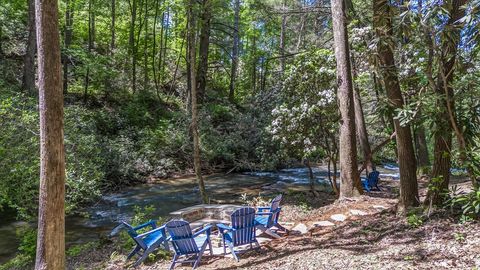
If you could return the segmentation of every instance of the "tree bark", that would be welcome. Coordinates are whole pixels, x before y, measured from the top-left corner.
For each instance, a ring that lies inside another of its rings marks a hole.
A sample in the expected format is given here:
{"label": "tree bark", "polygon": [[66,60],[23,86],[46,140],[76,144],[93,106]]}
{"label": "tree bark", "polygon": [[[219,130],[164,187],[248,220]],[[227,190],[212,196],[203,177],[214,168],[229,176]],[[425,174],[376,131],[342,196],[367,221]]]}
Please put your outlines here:
{"label": "tree bark", "polygon": [[39,106],[40,116],[40,177],[39,200],[38,231],[35,270],[65,270],[65,208],[64,204],[65,198],[65,163],[63,123],[63,98],[61,76],[61,61],[58,18],[58,0],[36,0],[35,4],[36,10],[36,24],[38,59]]}
{"label": "tree bark", "polygon": [[[453,127],[452,124],[455,123],[455,119],[451,119],[454,106],[453,99],[453,90],[451,83],[453,82],[454,76],[457,47],[460,40],[460,30],[453,27],[454,25],[464,14],[464,10],[460,7],[465,4],[467,0],[451,0],[450,17],[445,28],[446,33],[442,36],[442,54],[439,64],[440,66],[435,87],[435,91],[438,96],[437,101],[437,113],[435,121],[437,128],[434,134],[434,161],[432,171],[432,178],[430,182],[430,187],[425,203],[433,205],[441,205],[444,200],[442,193],[448,189],[450,177],[452,138]],[[461,141],[459,139],[459,147],[462,148]]]}
{"label": "tree bark", "polygon": [[[366,168],[366,175],[367,175],[374,170],[373,157],[370,145],[368,138],[368,134],[365,121],[361,99],[360,92],[357,86],[354,85],[354,101],[355,117],[357,137],[359,144],[363,154],[363,158],[364,166],[362,166]],[[352,53],[352,70],[353,82],[357,76],[356,63],[354,57]]]}
{"label": "tree bark", "polygon": [[193,151],[194,168],[201,197],[203,203],[208,203],[209,200],[207,195],[201,170],[201,166],[200,139],[198,127],[198,118],[197,95],[197,86],[195,65],[196,61],[196,40],[195,17],[193,9],[195,4],[195,0],[188,0],[187,14],[188,26],[188,63],[190,65],[191,95],[191,112],[192,116],[191,123],[191,130],[193,138],[193,143],[194,153]]}
{"label": "tree bark", "polygon": [[68,51],[70,47],[72,41],[73,35],[73,22],[74,10],[72,0],[67,0],[66,3],[65,21],[64,38],[64,43],[65,51],[63,59],[63,90],[64,94],[68,93],[68,82],[69,58],[69,53]]}
{"label": "tree bark", "polygon": [[28,0],[28,36],[26,52],[24,59],[23,82],[23,89],[26,90],[29,95],[36,95],[37,93],[35,85],[35,63],[36,41],[35,16],[35,0]]}
{"label": "tree bark", "polygon": [[[401,109],[404,105],[404,101],[399,82],[392,49],[394,46],[390,41],[393,36],[390,7],[388,1],[384,0],[374,0],[374,17],[373,19],[375,32],[379,40],[377,46],[380,67],[388,99],[394,109]],[[398,159],[400,170],[400,212],[404,211],[410,207],[418,206],[419,202],[418,191],[418,185],[416,175],[416,161],[411,132],[409,124],[403,127],[398,119],[393,119],[396,136]]]}
{"label": "tree bark", "polygon": [[340,148],[340,179],[341,183],[340,188],[340,199],[359,196],[363,193],[363,189],[361,183],[358,173],[355,126],[354,101],[352,79],[348,41],[347,25],[345,11],[345,4],[343,0],[332,0],[331,11],[332,9],[335,54],[337,65],[338,102],[341,116],[340,139],[339,150]]}
{"label": "tree bark", "polygon": [[417,154],[417,163],[419,168],[426,168],[430,166],[430,162],[429,158],[428,147],[426,137],[425,128],[421,122],[416,128],[415,135],[415,146]]}
{"label": "tree bark", "polygon": [[206,88],[208,67],[208,61],[210,32],[211,24],[210,26],[211,18],[211,5],[212,5],[210,0],[203,0],[202,5],[202,13],[200,17],[200,26],[199,55],[198,71],[197,86],[197,99],[198,103],[202,103],[204,101]]}
{"label": "tree bark", "polygon": [[237,75],[238,63],[239,40],[239,30],[240,4],[240,0],[235,0],[234,13],[234,20],[233,35],[232,58],[232,62],[230,78],[229,94],[229,98],[230,102],[234,103],[235,91],[235,83]]}
{"label": "tree bark", "polygon": [[143,58],[144,64],[143,68],[144,76],[143,88],[144,90],[148,89],[149,76],[148,75],[148,46],[149,42],[148,29],[148,15],[149,17],[148,10],[148,0],[143,3],[145,4],[144,25],[144,37]]}

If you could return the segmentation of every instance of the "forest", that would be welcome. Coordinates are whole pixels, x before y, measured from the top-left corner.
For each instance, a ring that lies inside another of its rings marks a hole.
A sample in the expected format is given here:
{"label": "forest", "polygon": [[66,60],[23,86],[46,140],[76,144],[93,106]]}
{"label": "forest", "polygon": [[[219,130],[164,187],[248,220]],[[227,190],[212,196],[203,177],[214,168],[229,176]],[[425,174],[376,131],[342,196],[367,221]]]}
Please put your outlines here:
{"label": "forest", "polygon": [[[9,0],[0,2],[0,234],[0,269],[168,269],[183,254],[172,224],[178,227],[177,213],[195,231],[194,224],[213,238],[197,249],[193,267],[204,269],[449,269],[480,269],[480,45],[480,0],[60,0]],[[219,210],[220,218],[188,216],[193,206],[205,213],[224,207],[241,207],[241,215],[252,213],[253,239],[260,247],[233,252],[239,241],[226,242],[244,227],[225,229],[236,224],[234,210]],[[138,237],[161,231],[166,230],[155,247],[139,242]],[[272,219],[264,225],[259,217],[266,206]],[[131,226],[117,234],[118,224]],[[154,225],[150,232],[144,225],[147,221]],[[193,264],[183,263],[182,267],[189,270]],[[140,224],[139,235],[131,230]]]}

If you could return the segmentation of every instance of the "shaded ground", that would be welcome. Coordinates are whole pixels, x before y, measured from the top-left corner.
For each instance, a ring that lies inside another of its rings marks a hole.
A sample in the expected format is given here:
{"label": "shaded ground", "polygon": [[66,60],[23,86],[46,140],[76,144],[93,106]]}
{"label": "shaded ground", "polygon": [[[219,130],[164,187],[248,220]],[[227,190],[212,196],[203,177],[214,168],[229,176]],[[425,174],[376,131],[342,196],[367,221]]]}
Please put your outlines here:
{"label": "shaded ground", "polygon": [[[309,231],[304,234],[293,232],[278,239],[262,244],[260,249],[246,252],[240,255],[241,260],[237,263],[233,259],[220,256],[205,256],[199,269],[372,269],[480,269],[480,223],[460,224],[455,220],[448,217],[447,213],[437,212],[418,227],[407,223],[405,218],[395,214],[396,202],[395,198],[398,187],[398,181],[382,181],[382,192],[374,192],[355,201],[335,202],[331,194],[322,193],[320,198],[313,198],[306,193],[294,193],[285,195],[282,219],[295,224],[287,224],[291,227],[299,223],[305,224]],[[69,260],[69,269],[127,269],[133,262],[124,263],[126,251],[120,250],[116,244],[112,243]],[[151,269],[168,269],[170,258],[158,256],[137,269]],[[313,227],[314,222],[328,220],[336,225],[326,227]],[[331,219],[332,214],[344,214],[347,219],[343,222],[336,222]],[[350,210],[359,210],[367,215],[353,215]],[[454,179],[457,184],[468,188],[468,184]],[[190,265],[176,267],[176,269],[191,269]],[[425,183],[420,180],[420,186],[425,187]],[[421,195],[425,193],[422,188]]]}

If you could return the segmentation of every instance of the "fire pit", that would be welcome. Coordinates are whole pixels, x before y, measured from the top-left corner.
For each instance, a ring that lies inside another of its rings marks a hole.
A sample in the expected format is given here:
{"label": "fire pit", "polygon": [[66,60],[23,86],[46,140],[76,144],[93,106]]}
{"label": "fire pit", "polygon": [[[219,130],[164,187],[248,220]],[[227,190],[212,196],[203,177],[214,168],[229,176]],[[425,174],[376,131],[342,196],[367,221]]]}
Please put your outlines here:
{"label": "fire pit", "polygon": [[226,204],[228,205],[218,204],[201,204],[181,209],[170,213],[170,215],[175,219],[182,219],[188,221],[193,229],[196,228],[201,227],[207,224],[211,224],[215,226],[216,223],[230,224],[230,215],[236,210],[245,206]]}

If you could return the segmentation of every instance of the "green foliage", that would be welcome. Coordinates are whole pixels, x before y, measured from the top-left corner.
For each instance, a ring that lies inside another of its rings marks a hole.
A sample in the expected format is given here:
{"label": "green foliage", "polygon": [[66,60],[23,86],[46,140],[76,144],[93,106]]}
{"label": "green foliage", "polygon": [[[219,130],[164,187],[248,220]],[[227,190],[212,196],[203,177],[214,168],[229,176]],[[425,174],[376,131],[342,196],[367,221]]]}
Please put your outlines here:
{"label": "green foliage", "polygon": [[23,227],[19,229],[17,229],[17,235],[21,240],[21,242],[18,248],[19,252],[33,259],[35,257],[36,251],[37,230],[29,227]]}
{"label": "green foliage", "polygon": [[413,208],[415,209],[411,209],[407,214],[407,223],[410,228],[417,228],[423,225],[424,220],[424,216],[422,214],[422,209],[418,208]]}
{"label": "green foliage", "polygon": [[67,249],[66,251],[66,255],[70,257],[74,257],[79,255],[89,250],[95,249],[95,248],[99,247],[100,243],[97,241],[91,241],[93,242],[89,242],[82,244],[74,245]]}
{"label": "green foliage", "polygon": [[452,194],[450,199],[446,203],[452,210],[456,210],[460,211],[461,215],[460,220],[462,223],[474,220],[480,218],[480,187],[476,187],[468,193],[457,193],[452,189]]}

